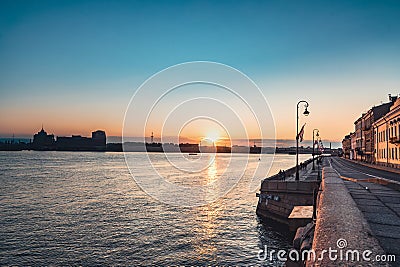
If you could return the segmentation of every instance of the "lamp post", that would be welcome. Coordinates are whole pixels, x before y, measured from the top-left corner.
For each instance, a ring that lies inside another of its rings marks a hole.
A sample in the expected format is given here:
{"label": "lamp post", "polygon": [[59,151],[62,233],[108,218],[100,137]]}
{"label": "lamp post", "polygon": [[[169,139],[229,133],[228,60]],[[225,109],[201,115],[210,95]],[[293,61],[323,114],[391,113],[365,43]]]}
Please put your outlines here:
{"label": "lamp post", "polygon": [[317,129],[313,129],[313,152],[312,150],[313,165],[312,170],[315,170],[315,166],[314,159],[315,151],[314,153],[315,149],[314,151],[315,143],[314,139],[315,133],[315,131],[317,131],[316,136],[318,140],[319,134],[319,130]]}
{"label": "lamp post", "polygon": [[[321,162],[319,161],[317,161],[318,170],[317,173],[318,173],[317,178],[318,181],[321,180],[320,165]],[[322,142],[320,137],[317,138],[317,143],[321,143],[322,146]]]}
{"label": "lamp post", "polygon": [[307,101],[302,100],[297,103],[297,107],[296,126],[296,175],[295,180],[298,181],[299,181],[299,170],[298,157],[299,151],[298,153],[299,143],[299,104],[304,103],[305,111],[302,113],[306,116],[308,116],[310,112],[307,109],[309,105]]}

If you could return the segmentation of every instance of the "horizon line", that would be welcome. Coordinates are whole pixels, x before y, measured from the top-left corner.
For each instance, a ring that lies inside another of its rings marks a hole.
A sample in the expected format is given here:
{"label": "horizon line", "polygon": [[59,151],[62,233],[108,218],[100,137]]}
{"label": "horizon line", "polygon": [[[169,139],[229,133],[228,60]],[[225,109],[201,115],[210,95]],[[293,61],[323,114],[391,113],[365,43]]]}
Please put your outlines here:
{"label": "horizon line", "polygon": [[[281,141],[296,141],[295,137],[294,139],[288,138],[236,138],[226,139],[222,138],[219,140],[224,141],[224,140],[249,141],[253,141],[251,142],[258,141],[274,141],[272,140]],[[20,134],[12,136],[9,136],[9,134],[4,134],[0,133],[0,138],[3,139],[32,139],[34,134]],[[149,138],[151,137],[141,136],[128,136],[123,138],[136,138],[140,139],[145,138]],[[116,135],[107,135],[106,138],[121,138],[122,140],[122,136]],[[322,141],[341,142],[341,140],[330,139],[326,139],[322,138]],[[59,137],[72,136],[72,134],[70,135],[55,135],[55,137]],[[166,136],[162,138],[175,138],[178,136]],[[183,136],[181,138],[188,139],[192,139],[194,138]],[[312,141],[312,139],[304,139],[304,141]],[[160,137],[155,137],[155,139],[160,139]],[[86,136],[80,135],[84,138]]]}

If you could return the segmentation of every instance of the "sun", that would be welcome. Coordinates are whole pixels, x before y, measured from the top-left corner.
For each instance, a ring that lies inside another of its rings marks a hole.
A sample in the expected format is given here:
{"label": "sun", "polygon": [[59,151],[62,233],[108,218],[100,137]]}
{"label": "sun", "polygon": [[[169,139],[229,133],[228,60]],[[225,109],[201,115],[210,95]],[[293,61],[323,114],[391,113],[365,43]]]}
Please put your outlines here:
{"label": "sun", "polygon": [[218,132],[214,131],[213,132],[209,132],[206,136],[205,139],[212,141],[214,143],[220,139],[220,134]]}

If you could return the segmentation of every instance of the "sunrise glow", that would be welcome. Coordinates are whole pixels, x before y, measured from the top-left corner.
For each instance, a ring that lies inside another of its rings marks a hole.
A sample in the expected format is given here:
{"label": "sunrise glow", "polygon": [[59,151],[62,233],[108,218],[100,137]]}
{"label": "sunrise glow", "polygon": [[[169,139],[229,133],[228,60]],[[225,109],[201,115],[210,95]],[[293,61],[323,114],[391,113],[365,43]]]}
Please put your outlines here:
{"label": "sunrise glow", "polygon": [[219,133],[216,131],[213,131],[209,132],[205,138],[206,139],[212,141],[214,143],[215,143],[221,138]]}

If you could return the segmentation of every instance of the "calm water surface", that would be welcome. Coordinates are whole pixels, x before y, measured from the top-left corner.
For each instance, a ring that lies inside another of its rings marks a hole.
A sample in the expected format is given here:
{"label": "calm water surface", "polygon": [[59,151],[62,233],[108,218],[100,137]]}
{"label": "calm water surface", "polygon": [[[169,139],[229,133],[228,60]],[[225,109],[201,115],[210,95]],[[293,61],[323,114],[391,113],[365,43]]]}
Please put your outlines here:
{"label": "calm water surface", "polygon": [[[233,265],[238,266],[275,266],[276,262],[262,262],[257,259],[257,253],[264,245],[281,249],[289,248],[291,241],[282,233],[260,223],[255,213],[257,199],[254,192],[250,192],[246,182],[251,178],[247,173],[232,191],[217,201],[205,206],[188,208],[176,207],[161,203],[150,197],[139,188],[127,169],[123,153],[57,152],[0,152],[0,266],[90,265],[175,266]],[[294,166],[295,156],[277,155],[270,175],[282,169]],[[147,154],[135,153],[137,160],[137,170],[146,175],[149,167],[141,163]],[[185,182],[205,180],[214,172],[205,172],[203,177],[186,177]],[[216,158],[216,166],[223,166],[229,156],[220,154]],[[249,169],[257,167],[258,155],[251,155]],[[158,154],[150,154],[154,161],[165,160]],[[169,163],[165,162],[165,175],[171,175]],[[301,161],[310,156],[301,155]],[[248,157],[238,154],[233,157]],[[178,176],[170,179],[177,180]]]}

